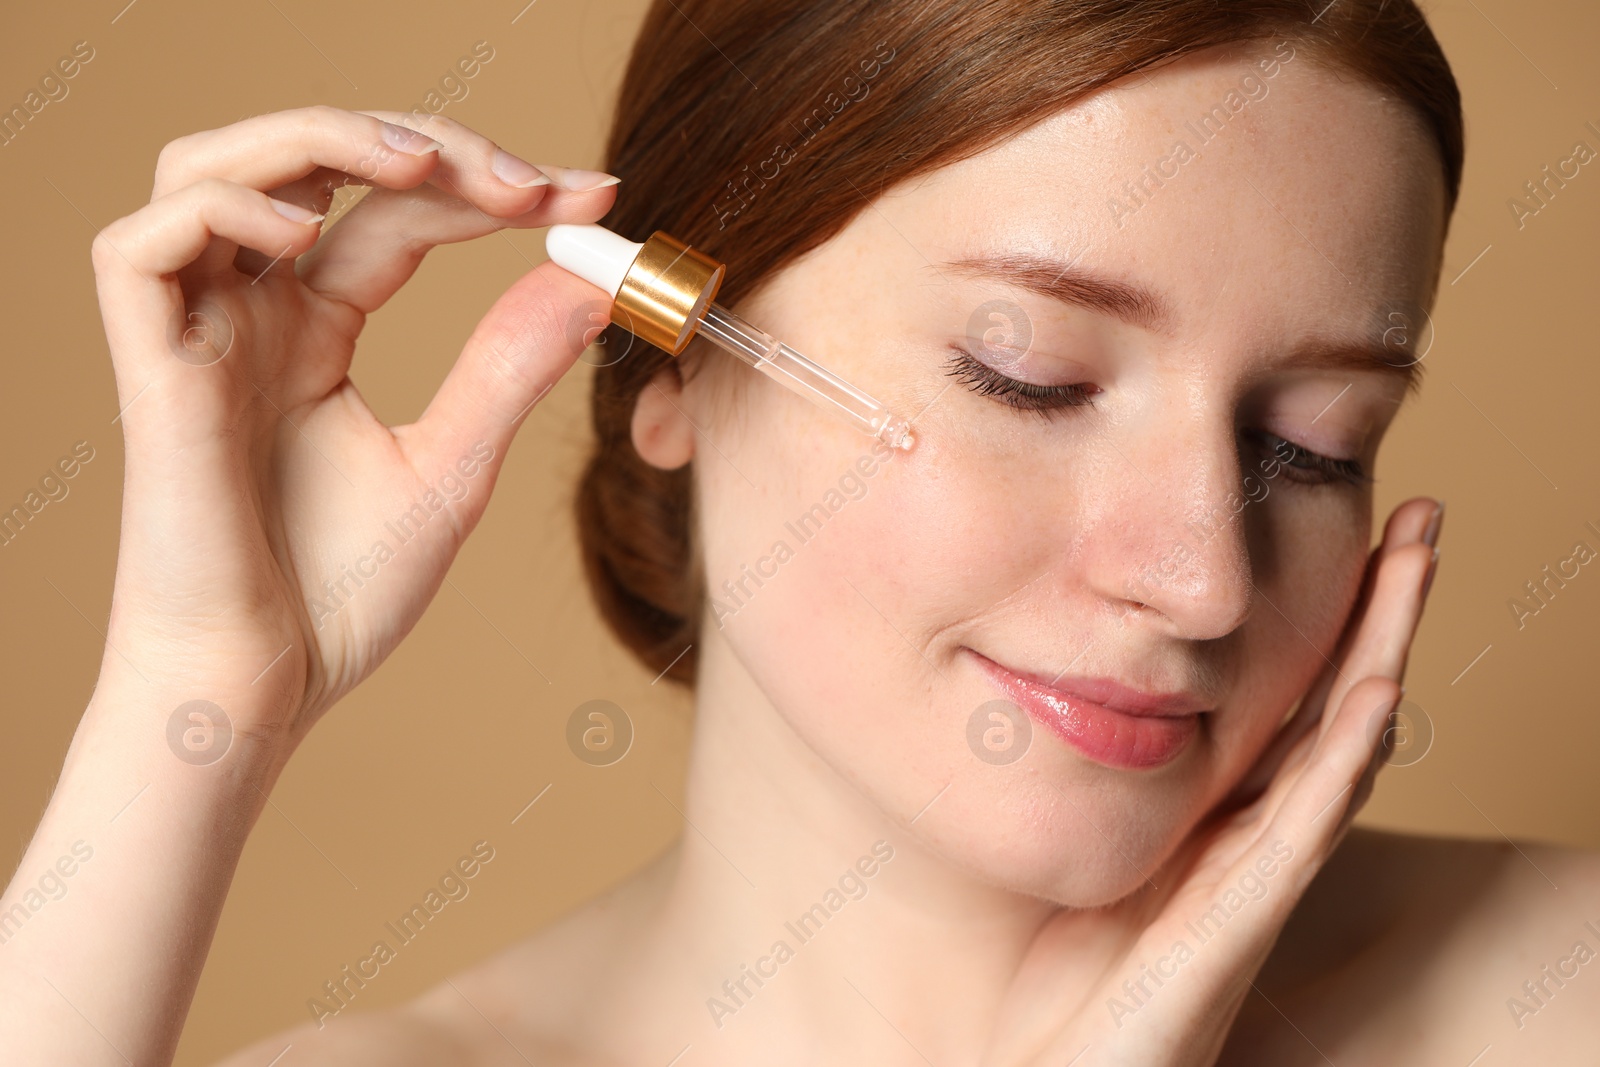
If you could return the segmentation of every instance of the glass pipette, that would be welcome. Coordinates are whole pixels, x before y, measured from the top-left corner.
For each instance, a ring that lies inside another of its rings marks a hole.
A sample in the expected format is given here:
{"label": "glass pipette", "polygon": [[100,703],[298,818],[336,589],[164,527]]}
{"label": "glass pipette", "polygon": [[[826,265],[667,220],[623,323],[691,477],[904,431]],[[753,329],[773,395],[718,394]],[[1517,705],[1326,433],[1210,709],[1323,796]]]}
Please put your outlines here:
{"label": "glass pipette", "polygon": [[906,450],[915,443],[907,421],[889,412],[882,403],[712,300],[723,278],[724,265],[659,231],[644,243],[631,242],[599,225],[562,224],[551,227],[545,240],[551,261],[613,294],[612,321],[676,357],[695,335],[702,336],[748,365],[895,448]]}

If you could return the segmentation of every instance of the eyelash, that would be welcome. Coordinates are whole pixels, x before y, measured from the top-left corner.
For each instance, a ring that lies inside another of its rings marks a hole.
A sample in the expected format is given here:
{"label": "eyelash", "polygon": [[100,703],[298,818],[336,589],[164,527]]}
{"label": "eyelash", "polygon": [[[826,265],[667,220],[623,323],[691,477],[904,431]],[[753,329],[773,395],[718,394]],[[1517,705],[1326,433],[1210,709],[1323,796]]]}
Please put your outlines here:
{"label": "eyelash", "polygon": [[1017,410],[1033,412],[1048,420],[1069,407],[1092,406],[1092,397],[1099,389],[1086,383],[1045,386],[1019,381],[1002,374],[978,360],[970,353],[960,347],[953,347],[945,372],[979,395],[995,397],[1001,402]]}
{"label": "eyelash", "polygon": [[[1252,431],[1251,434],[1269,446],[1285,470],[1299,472],[1289,478],[1304,484],[1326,484],[1341,482],[1358,487],[1372,484],[1375,480],[1357,460],[1337,459],[1314,452],[1265,431]],[[1308,466],[1303,467],[1294,465],[1294,460],[1303,460]],[[1281,450],[1286,447],[1291,454],[1286,458]]]}
{"label": "eyelash", "polygon": [[[953,346],[945,371],[976,394],[993,397],[1014,410],[1033,412],[1048,420],[1069,408],[1093,406],[1092,397],[1100,390],[1087,383],[1045,386],[1019,381],[1002,374],[977,359],[964,349]],[[1289,477],[1296,482],[1315,485],[1341,482],[1355,486],[1364,486],[1374,481],[1358,460],[1338,459],[1311,451],[1266,431],[1250,431],[1249,435],[1268,445],[1284,469],[1299,472]]]}

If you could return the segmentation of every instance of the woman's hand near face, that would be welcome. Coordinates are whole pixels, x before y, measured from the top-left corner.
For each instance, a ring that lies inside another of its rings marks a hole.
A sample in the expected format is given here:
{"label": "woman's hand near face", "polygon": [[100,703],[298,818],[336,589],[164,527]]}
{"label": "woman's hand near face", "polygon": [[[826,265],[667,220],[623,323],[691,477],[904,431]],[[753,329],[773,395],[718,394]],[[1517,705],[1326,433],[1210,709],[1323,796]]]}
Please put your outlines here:
{"label": "woman's hand near face", "polygon": [[[93,244],[93,262],[115,374],[127,457],[118,563],[101,677],[75,737],[57,789],[16,876],[20,887],[65,855],[91,854],[66,895],[30,920],[0,955],[0,1062],[97,1062],[111,1053],[141,1064],[170,1060],[243,841],[279,769],[317,717],[377,667],[417,621],[482,512],[517,425],[581,352],[581,309],[599,291],[547,263],[523,276],[488,310],[418,422],[391,430],[374,416],[346,375],[364,319],[407,281],[429,248],[513,228],[598,220],[614,200],[606,175],[551,168],[552,181],[472,130],[441,118],[429,123],[431,138],[405,128],[405,114],[315,107],[260,116],[171,142],[160,155],[151,203],[105,227]],[[373,185],[365,199],[325,234],[316,225],[340,184]]]}
{"label": "woman's hand near face", "polygon": [[1023,968],[1028,975],[1063,966],[1042,956],[1105,940],[1094,932],[1110,926],[1129,932],[1098,981],[1078,1004],[1012,1013],[1011,1031],[998,1034],[985,1064],[1156,1067],[1207,1067],[1215,1063],[1238,1011],[1292,911],[1368,797],[1386,753],[1380,742],[1401,692],[1400,680],[1426,595],[1438,529],[1432,500],[1415,499],[1396,508],[1369,563],[1361,594],[1333,660],[1239,788],[1154,877],[1161,889],[1138,893],[1110,909],[1060,912],[1041,933]]}

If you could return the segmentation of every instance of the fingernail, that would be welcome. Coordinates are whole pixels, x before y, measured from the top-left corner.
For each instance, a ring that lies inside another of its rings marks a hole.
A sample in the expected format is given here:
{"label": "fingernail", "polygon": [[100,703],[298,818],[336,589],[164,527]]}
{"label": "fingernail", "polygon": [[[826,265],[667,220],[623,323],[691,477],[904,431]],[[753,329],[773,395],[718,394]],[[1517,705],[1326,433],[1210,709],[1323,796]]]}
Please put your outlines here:
{"label": "fingernail", "polygon": [[305,224],[319,222],[325,218],[325,214],[317,214],[299,205],[269,197],[269,202],[275,211],[290,221]]}
{"label": "fingernail", "polygon": [[502,148],[497,148],[491,164],[491,170],[500,180],[515,188],[527,188],[550,184],[551,179],[531,164],[508,152]]}
{"label": "fingernail", "polygon": [[1436,545],[1444,512],[1444,502],[1440,501],[1436,506],[1422,535],[1422,541],[1432,547]]}
{"label": "fingernail", "polygon": [[544,173],[559,187],[569,191],[587,191],[620,183],[620,178],[603,172],[561,167],[550,165],[540,165],[538,169]]}
{"label": "fingernail", "polygon": [[406,154],[421,155],[437,151],[442,147],[440,143],[414,130],[387,122],[382,122],[381,132],[384,140],[391,147]]}
{"label": "fingernail", "polygon": [[1421,597],[1425,600],[1433,582],[1439,557],[1439,549],[1434,547],[1432,556],[1421,589]]}

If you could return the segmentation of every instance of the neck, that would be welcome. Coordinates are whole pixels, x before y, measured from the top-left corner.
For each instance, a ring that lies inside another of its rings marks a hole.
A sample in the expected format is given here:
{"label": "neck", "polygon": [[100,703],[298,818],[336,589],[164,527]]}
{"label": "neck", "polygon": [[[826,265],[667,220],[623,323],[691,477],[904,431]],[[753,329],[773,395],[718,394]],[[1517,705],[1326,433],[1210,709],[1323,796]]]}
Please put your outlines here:
{"label": "neck", "polygon": [[821,759],[764,695],[715,628],[708,627],[699,650],[695,734],[682,810],[687,824],[672,863],[663,869],[655,906],[616,1004],[639,1004],[641,1025],[628,1041],[628,1062],[645,1062],[665,1049],[664,1063],[688,1043],[695,1048],[693,1063],[782,1062],[777,1050],[805,1062],[922,1063],[925,1055],[946,1063],[977,1062],[1011,983],[1039,929],[1057,909],[1049,903],[994,887],[940,858],[918,831],[931,829],[918,811],[885,813]]}

